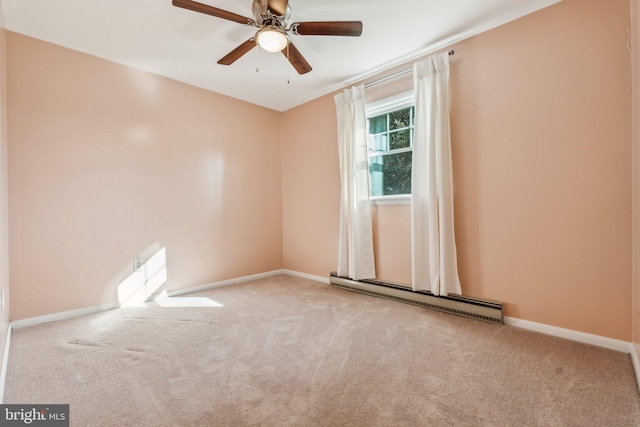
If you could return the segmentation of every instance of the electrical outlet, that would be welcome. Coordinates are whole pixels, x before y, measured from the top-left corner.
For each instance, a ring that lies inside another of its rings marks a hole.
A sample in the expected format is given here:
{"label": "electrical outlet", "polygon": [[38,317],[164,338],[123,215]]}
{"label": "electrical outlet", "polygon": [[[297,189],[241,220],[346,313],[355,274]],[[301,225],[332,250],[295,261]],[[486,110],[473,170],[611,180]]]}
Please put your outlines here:
{"label": "electrical outlet", "polygon": [[143,267],[144,263],[143,258],[134,258],[134,272],[139,270],[139,269]]}

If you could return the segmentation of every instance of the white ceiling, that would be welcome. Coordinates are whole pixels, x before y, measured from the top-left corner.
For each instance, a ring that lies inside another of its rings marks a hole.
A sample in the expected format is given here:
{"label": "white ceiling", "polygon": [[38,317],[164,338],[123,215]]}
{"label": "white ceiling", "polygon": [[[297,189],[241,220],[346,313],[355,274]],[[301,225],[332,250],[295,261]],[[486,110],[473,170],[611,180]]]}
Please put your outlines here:
{"label": "white ceiling", "polygon": [[[309,74],[299,76],[280,53],[272,54],[254,49],[230,66],[219,65],[215,62],[256,33],[254,28],[176,7],[168,0],[1,0],[6,28],[12,31],[147,71],[279,111],[283,111],[399,64],[412,60],[560,1],[554,0],[289,0],[292,11],[290,22],[338,20],[361,20],[364,27],[362,37],[291,36],[293,42],[314,69]],[[251,0],[201,0],[202,3],[252,18]]]}

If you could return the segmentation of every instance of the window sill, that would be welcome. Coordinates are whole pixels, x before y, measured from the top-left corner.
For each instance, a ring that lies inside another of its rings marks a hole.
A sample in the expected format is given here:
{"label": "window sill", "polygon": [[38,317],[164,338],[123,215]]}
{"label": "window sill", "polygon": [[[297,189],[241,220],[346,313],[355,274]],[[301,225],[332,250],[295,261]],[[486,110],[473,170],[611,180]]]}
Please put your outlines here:
{"label": "window sill", "polygon": [[384,205],[411,205],[411,195],[399,195],[397,196],[383,196],[371,197],[370,201],[372,206],[373,205],[379,206]]}

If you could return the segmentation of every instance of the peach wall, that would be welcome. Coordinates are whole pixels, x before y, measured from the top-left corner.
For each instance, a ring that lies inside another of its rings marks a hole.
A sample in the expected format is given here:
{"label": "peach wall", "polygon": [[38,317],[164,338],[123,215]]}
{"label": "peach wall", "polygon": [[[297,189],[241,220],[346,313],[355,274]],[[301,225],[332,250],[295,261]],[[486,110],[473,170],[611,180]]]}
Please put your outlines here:
{"label": "peach wall", "polygon": [[283,113],[282,118],[283,246],[283,260],[285,268],[305,273],[328,277],[329,272],[336,269],[338,217],[340,189],[335,109],[332,95],[322,97]]}
{"label": "peach wall", "polygon": [[[568,0],[452,46],[457,53],[452,59],[451,89],[456,233],[463,294],[505,302],[505,315],[624,340],[631,340],[631,128],[628,96],[630,55],[626,45],[630,19],[629,0]],[[285,268],[323,275],[336,268],[337,251],[338,183],[336,136],[330,125],[336,112],[329,96],[291,110],[283,116],[283,180],[285,252]],[[407,282],[411,263],[407,256],[409,207],[377,207],[377,272],[389,280]],[[323,195],[324,210],[315,210],[318,193]],[[311,236],[323,236],[323,244],[316,245]]]}
{"label": "peach wall", "polygon": [[7,78],[6,55],[6,32],[4,25],[2,5],[0,3],[0,291],[5,292],[5,305],[4,310],[0,314],[0,360],[2,360],[7,334],[9,323],[9,249],[8,226],[8,198],[7,175],[8,171],[7,164],[7,99],[6,82]]}
{"label": "peach wall", "polygon": [[10,32],[8,38],[9,201],[12,299],[11,306],[13,320],[116,301],[116,285],[132,271],[133,258],[148,256],[163,245],[167,249],[168,289],[178,289],[282,268],[282,230],[280,113]]}
{"label": "peach wall", "polygon": [[506,302],[506,315],[630,341],[631,248],[631,218],[630,121],[628,95],[630,55],[627,46],[629,22],[629,1],[566,0],[561,3],[459,45],[452,75],[453,99],[452,134],[457,167],[456,186],[456,213],[461,279],[470,295],[497,299]]}
{"label": "peach wall", "polygon": [[410,205],[383,205],[372,207],[372,213],[374,240],[374,251],[376,259],[376,273],[378,278],[397,283],[410,285],[412,281],[411,260],[411,218]]}
{"label": "peach wall", "polygon": [[636,347],[636,352],[640,355],[640,0],[631,0],[632,12],[632,81],[632,133],[633,155],[633,300],[633,341]]}

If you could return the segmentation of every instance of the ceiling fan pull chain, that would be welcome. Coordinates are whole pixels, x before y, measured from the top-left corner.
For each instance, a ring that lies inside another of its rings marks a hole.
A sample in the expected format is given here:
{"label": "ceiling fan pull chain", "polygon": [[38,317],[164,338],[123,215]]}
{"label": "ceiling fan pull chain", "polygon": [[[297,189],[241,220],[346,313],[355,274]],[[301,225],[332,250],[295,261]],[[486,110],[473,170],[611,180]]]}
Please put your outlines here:
{"label": "ceiling fan pull chain", "polygon": [[[290,68],[287,64],[287,84],[290,84]],[[287,62],[290,62],[289,52],[290,52],[289,48],[289,44],[288,42],[286,47],[287,51]]]}
{"label": "ceiling fan pull chain", "polygon": [[256,50],[256,71],[258,74],[259,70],[259,60],[260,58],[259,53],[260,49],[258,47]]}

